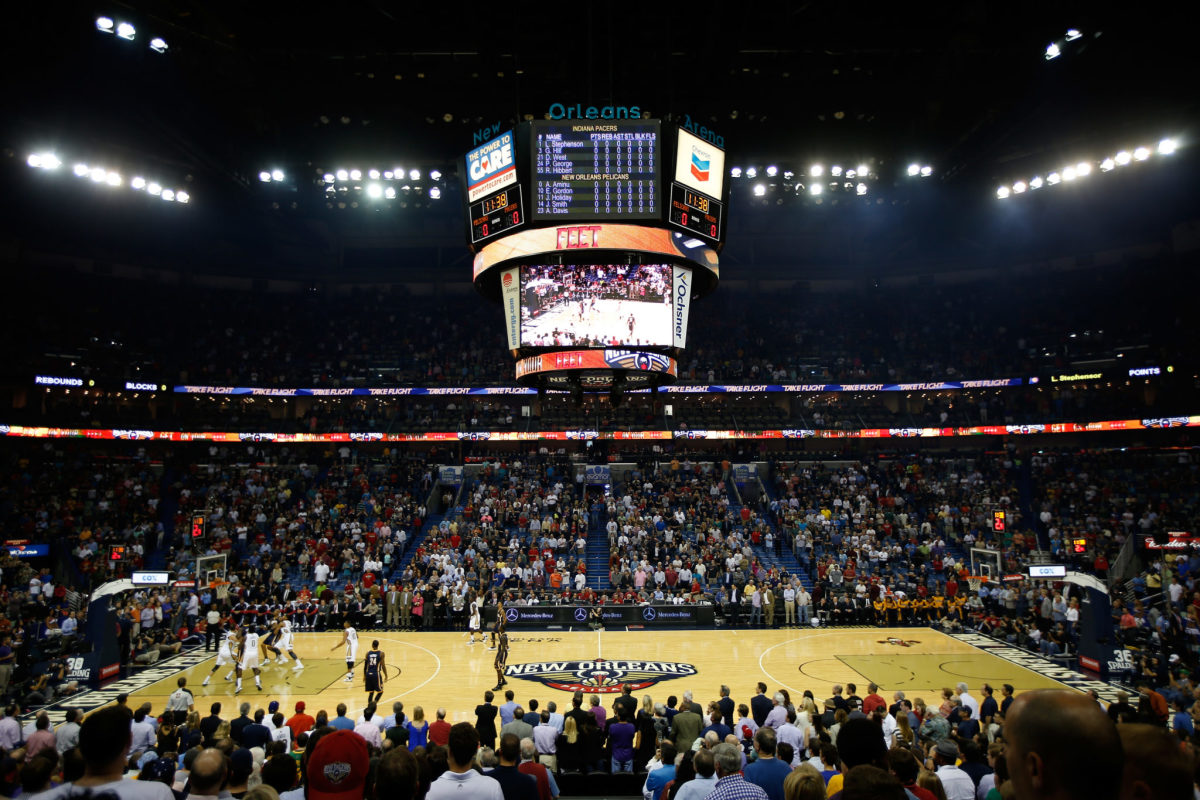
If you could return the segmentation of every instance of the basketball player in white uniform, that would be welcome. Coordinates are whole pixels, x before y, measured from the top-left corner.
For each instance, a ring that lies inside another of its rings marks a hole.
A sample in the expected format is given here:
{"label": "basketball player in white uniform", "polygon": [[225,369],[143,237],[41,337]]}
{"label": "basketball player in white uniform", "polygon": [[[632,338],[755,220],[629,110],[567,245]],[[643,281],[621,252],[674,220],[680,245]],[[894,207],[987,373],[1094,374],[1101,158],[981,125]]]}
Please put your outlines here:
{"label": "basketball player in white uniform", "polygon": [[221,667],[227,664],[233,665],[230,671],[225,677],[226,682],[232,680],[236,666],[236,660],[233,654],[237,642],[238,632],[237,626],[232,623],[230,629],[225,632],[220,642],[216,661],[210,673],[202,682],[202,686],[207,686],[212,675]]}
{"label": "basketball player in white uniform", "polygon": [[331,649],[331,651],[344,644],[346,649],[345,652],[345,657],[347,668],[347,675],[344,680],[347,682],[353,682],[353,669],[356,659],[358,643],[357,631],[352,625],[350,620],[347,618],[344,623],[343,639]]}
{"label": "basketball player in white uniform", "polygon": [[480,643],[484,642],[481,632],[481,620],[480,601],[473,591],[469,598],[468,623],[468,628],[470,635],[469,645],[475,644],[475,639],[476,633],[480,633]]}
{"label": "basketball player in white uniform", "polygon": [[262,691],[259,646],[259,635],[256,629],[247,628],[243,633],[241,641],[241,658],[236,671],[237,676],[235,694],[241,693],[242,687],[242,680],[243,672],[248,669],[253,671],[257,690]]}
{"label": "basketball player in white uniform", "polygon": [[279,655],[277,659],[277,663],[286,665],[287,661],[282,653],[286,652],[295,663],[293,667],[293,671],[299,671],[304,669],[304,665],[299,658],[294,652],[294,636],[290,620],[284,619],[280,627],[280,634],[278,642]]}

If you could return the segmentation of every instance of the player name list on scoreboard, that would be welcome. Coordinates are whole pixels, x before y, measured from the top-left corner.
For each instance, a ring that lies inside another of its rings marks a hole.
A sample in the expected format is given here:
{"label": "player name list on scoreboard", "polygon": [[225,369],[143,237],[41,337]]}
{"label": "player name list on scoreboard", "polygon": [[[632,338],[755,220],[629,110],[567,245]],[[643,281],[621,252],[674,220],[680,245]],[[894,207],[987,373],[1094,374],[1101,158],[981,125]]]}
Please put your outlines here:
{"label": "player name list on scoreboard", "polygon": [[659,128],[657,123],[564,121],[534,124],[533,131],[535,197],[533,210],[535,219],[583,217],[594,218],[655,218],[659,216],[660,163],[658,150]]}

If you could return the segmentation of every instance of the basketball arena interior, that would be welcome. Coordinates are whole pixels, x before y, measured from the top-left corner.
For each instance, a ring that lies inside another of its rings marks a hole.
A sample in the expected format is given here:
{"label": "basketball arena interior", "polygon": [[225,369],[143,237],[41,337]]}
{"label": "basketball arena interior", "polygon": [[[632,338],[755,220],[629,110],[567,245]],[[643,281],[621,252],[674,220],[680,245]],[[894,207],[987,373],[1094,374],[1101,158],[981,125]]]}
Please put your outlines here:
{"label": "basketball arena interior", "polygon": [[0,254],[5,292],[0,324],[0,795],[16,798],[327,800],[603,797],[657,800],[1200,798],[1200,334],[1193,269],[1200,267],[1200,172],[1192,34],[1177,10],[1056,2],[931,7],[791,2],[612,5],[343,3],[331,6],[128,1],[8,7],[0,149]]}

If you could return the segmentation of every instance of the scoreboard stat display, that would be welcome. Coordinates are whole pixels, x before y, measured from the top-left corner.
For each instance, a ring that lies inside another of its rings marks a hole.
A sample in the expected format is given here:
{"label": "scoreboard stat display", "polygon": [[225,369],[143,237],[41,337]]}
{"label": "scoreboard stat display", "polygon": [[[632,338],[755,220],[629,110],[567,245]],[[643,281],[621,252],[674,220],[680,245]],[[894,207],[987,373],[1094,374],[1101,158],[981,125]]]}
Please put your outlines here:
{"label": "scoreboard stat display", "polygon": [[533,220],[539,221],[578,217],[616,217],[628,219],[653,219],[660,216],[659,199],[661,163],[659,141],[659,124],[655,122],[566,122],[533,122],[531,133],[534,191]]}

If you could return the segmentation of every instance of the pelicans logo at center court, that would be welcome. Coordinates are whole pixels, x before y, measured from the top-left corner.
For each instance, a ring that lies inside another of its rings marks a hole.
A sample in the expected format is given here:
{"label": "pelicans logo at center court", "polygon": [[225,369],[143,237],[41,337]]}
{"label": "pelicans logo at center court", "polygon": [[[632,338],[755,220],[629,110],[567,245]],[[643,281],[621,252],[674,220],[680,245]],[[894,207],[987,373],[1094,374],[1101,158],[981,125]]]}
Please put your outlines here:
{"label": "pelicans logo at center court", "polygon": [[693,665],[684,663],[623,660],[619,659],[598,659],[593,661],[574,661],[544,662],[510,665],[506,668],[505,676],[537,681],[553,689],[571,692],[582,691],[593,693],[621,693],[623,685],[628,684],[633,691],[641,691],[662,681],[695,675],[698,671]]}
{"label": "pelicans logo at center court", "polygon": [[900,638],[890,637],[884,640],[878,640],[878,643],[903,647],[909,647],[914,644],[919,644],[920,640],[907,640]]}

